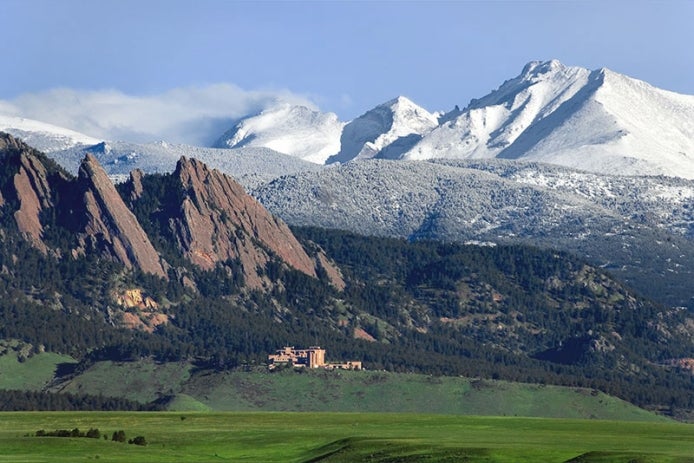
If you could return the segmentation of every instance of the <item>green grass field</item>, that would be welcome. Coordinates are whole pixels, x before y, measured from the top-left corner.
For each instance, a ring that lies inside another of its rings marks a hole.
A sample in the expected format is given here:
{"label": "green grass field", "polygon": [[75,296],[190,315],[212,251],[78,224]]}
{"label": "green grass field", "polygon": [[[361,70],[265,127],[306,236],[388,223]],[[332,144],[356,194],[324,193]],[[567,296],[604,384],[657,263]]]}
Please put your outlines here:
{"label": "green grass field", "polygon": [[230,411],[294,411],[427,413],[444,414],[565,418],[589,418],[643,421],[665,419],[618,399],[592,390],[453,377],[434,377],[425,375],[362,371],[317,371],[269,373],[228,372],[214,375],[193,377],[185,386],[184,391],[212,409]]}
{"label": "green grass field", "polygon": [[0,356],[0,389],[36,390],[40,390],[44,387],[53,379],[57,365],[61,363],[73,363],[76,361],[69,356],[50,353],[43,353],[32,356],[23,361],[19,361],[16,352],[9,352]]}
{"label": "green grass field", "polygon": [[[568,462],[679,463],[694,462],[694,426],[673,422],[657,423],[493,417],[475,417],[399,414],[323,413],[87,413],[51,412],[47,413],[5,413],[0,416],[0,462],[130,462],[325,462]],[[76,427],[85,430],[94,427],[110,436],[116,430],[125,430],[128,439],[142,434],[149,443],[144,447],[98,439],[41,437],[28,437],[38,430],[71,429]]]}

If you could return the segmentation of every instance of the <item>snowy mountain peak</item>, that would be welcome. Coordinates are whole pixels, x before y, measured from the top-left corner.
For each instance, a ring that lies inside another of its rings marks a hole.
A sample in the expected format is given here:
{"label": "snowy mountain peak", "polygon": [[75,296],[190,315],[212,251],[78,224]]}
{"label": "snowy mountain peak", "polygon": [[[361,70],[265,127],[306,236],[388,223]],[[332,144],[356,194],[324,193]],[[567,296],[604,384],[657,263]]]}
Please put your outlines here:
{"label": "snowy mountain peak", "polygon": [[503,83],[500,87],[489,94],[479,99],[473,99],[467,108],[482,108],[497,105],[503,105],[509,108],[518,108],[523,104],[529,95],[533,96],[534,104],[544,105],[542,100],[549,101],[563,102],[564,98],[560,98],[560,93],[576,91],[577,86],[581,86],[585,84],[590,73],[586,68],[566,66],[556,60],[542,62],[534,61],[526,65],[520,75]]}
{"label": "snowy mountain peak", "polygon": [[402,157],[408,159],[455,158],[500,158],[534,160],[603,173],[666,175],[694,178],[694,96],[682,95],[658,89],[646,83],[604,68],[592,71],[583,68],[566,66],[556,60],[542,62],[536,61],[527,64],[519,76],[505,82],[495,91],[471,103],[455,117],[449,117],[438,127],[427,134]]}
{"label": "snowy mountain peak", "polygon": [[567,67],[559,61],[554,59],[547,61],[532,61],[525,65],[521,73],[521,76],[528,77],[536,77],[545,74],[549,74],[564,71]]}
{"label": "snowy mountain peak", "polygon": [[419,108],[413,101],[404,96],[399,96],[382,104],[377,106],[378,107],[403,108]]}
{"label": "snowy mountain peak", "polygon": [[345,126],[340,140],[341,148],[339,153],[329,158],[326,163],[346,162],[356,159],[369,159],[375,157],[389,159],[397,159],[427,133],[438,125],[437,116],[424,109],[405,97],[400,96],[374,108],[355,119]]}
{"label": "snowy mountain peak", "polygon": [[323,113],[304,106],[281,103],[252,116],[243,119],[221,137],[214,146],[223,148],[259,147],[270,149],[316,163],[323,164],[329,156],[339,151],[339,140],[344,123],[340,122],[336,114],[332,113]]}

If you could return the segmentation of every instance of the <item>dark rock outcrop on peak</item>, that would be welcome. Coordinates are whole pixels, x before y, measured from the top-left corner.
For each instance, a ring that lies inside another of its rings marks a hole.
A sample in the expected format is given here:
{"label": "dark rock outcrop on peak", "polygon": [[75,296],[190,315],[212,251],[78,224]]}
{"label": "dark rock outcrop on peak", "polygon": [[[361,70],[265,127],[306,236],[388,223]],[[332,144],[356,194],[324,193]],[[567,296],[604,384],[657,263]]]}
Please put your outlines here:
{"label": "dark rock outcrop on peak", "polygon": [[122,263],[128,268],[136,267],[146,272],[166,278],[166,271],[162,260],[134,215],[127,207],[104,170],[93,155],[87,154],[80,167],[78,180],[85,188],[83,197],[86,221],[80,241],[81,246],[76,252],[84,252],[86,247],[91,245]]}
{"label": "dark rock outcrop on peak", "polygon": [[212,269],[217,263],[232,259],[238,259],[242,265],[246,282],[253,287],[261,286],[262,282],[256,269],[265,267],[272,253],[288,265],[310,276],[316,277],[315,264],[284,222],[273,216],[253,198],[234,180],[196,160],[183,157],[179,161],[173,176],[180,181],[184,195],[178,216],[169,218],[169,224],[180,250],[193,263],[203,269]]}

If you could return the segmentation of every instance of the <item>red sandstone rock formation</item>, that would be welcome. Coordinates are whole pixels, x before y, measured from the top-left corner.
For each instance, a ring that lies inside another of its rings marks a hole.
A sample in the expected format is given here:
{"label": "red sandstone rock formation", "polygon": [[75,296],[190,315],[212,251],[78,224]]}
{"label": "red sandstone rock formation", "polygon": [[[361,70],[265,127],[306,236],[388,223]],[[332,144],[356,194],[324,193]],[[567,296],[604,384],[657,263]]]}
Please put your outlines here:
{"label": "red sandstone rock formation", "polygon": [[274,217],[235,181],[217,170],[212,170],[198,160],[181,158],[173,175],[180,180],[185,194],[179,217],[170,218],[170,224],[180,248],[186,257],[201,268],[212,269],[217,262],[233,259],[240,259],[247,283],[252,287],[262,287],[262,279],[258,276],[257,267],[263,268],[269,260],[271,252],[292,267],[311,276],[316,277],[315,264],[283,221]]}
{"label": "red sandstone rock formation", "polygon": [[320,250],[317,255],[317,260],[319,264],[325,271],[332,285],[336,288],[341,291],[345,289],[346,285],[341,273],[338,267],[331,262],[322,250]]}
{"label": "red sandstone rock formation", "polygon": [[145,272],[150,273],[166,278],[166,272],[162,260],[134,215],[127,207],[116,190],[113,184],[94,156],[87,154],[80,167],[78,177],[80,182],[85,185],[84,202],[86,222],[81,239],[83,245],[77,252],[84,252],[84,247],[89,243],[122,263],[128,268],[138,267]]}
{"label": "red sandstone rock formation", "polygon": [[43,230],[39,214],[45,209],[52,207],[51,194],[44,166],[34,158],[22,153],[20,157],[20,170],[14,177],[14,184],[19,202],[19,208],[14,214],[15,220],[19,229],[29,240],[33,245],[45,254],[48,249],[42,240]]}
{"label": "red sandstone rock formation", "polygon": [[[42,238],[44,230],[40,220],[41,212],[54,206],[52,189],[49,183],[46,167],[38,156],[38,152],[11,136],[3,133],[0,137],[0,150],[4,155],[4,169],[14,169],[11,186],[13,190],[10,195],[15,197],[19,208],[14,213],[14,218],[19,230],[33,246],[45,253],[49,250]],[[0,206],[6,202],[0,194]]]}
{"label": "red sandstone rock formation", "polygon": [[130,182],[131,190],[129,199],[131,202],[137,200],[142,195],[143,191],[142,178],[144,177],[144,173],[139,169],[136,169],[130,172]]}
{"label": "red sandstone rock formation", "polygon": [[[95,251],[124,264],[128,268],[134,268],[166,278],[168,266],[155,249],[135,216],[123,201],[109,178],[94,156],[88,154],[81,164],[76,181],[37,151],[8,135],[0,135],[0,154],[5,162],[4,167],[14,173],[5,181],[4,194],[0,194],[0,206],[10,200],[18,205],[13,214],[19,229],[30,242],[44,253],[49,252],[49,245],[43,240],[44,226],[41,221],[42,213],[49,210],[56,216],[67,214],[67,228],[76,233],[79,245],[71,252],[75,256]],[[272,215],[234,180],[194,159],[181,158],[173,175],[180,184],[184,199],[170,210],[179,210],[168,218],[168,225],[181,252],[194,264],[204,269],[213,269],[218,262],[237,259],[241,264],[246,282],[250,287],[259,288],[268,282],[259,273],[271,259],[278,259],[309,276],[316,277],[318,268],[323,269],[332,283],[343,290],[344,284],[339,271],[320,250],[310,257],[285,223]],[[128,202],[135,201],[143,195],[143,173],[137,169],[131,173]]]}

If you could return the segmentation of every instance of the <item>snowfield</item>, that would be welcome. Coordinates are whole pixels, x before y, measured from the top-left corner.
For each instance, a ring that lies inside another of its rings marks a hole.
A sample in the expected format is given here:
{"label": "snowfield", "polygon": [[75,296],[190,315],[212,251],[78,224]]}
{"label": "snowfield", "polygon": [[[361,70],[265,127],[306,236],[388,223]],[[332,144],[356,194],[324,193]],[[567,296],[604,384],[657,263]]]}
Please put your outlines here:
{"label": "snowfield", "polygon": [[334,113],[321,113],[303,106],[292,105],[285,103],[266,110],[257,115],[245,118],[221,137],[214,146],[221,148],[257,147],[267,148],[308,161],[324,165],[328,157],[340,150],[340,136],[344,125]]}
{"label": "snowfield", "polygon": [[45,152],[50,152],[62,150],[81,145],[93,145],[101,142],[101,140],[64,128],[34,120],[12,116],[6,116],[0,115],[0,131],[8,133],[24,141],[35,148]]}

